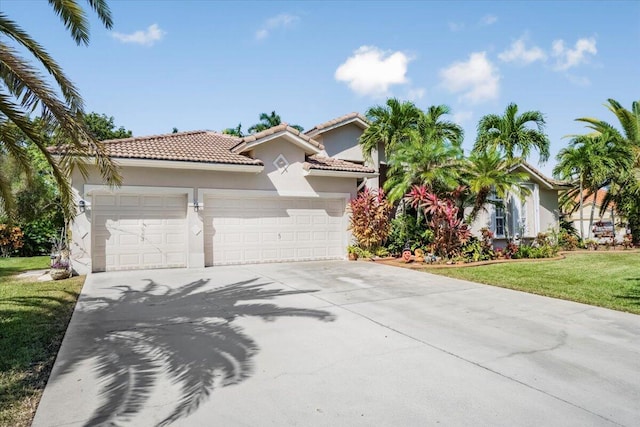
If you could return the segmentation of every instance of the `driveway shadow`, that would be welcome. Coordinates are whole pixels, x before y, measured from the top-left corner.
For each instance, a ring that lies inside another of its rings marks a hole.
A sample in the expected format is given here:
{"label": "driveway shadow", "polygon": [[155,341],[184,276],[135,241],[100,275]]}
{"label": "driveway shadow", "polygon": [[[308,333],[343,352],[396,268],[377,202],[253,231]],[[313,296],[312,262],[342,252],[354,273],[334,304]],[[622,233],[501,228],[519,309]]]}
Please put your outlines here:
{"label": "driveway shadow", "polygon": [[84,425],[115,425],[129,420],[142,410],[149,397],[157,388],[157,381],[161,374],[180,387],[180,395],[170,415],[160,422],[159,426],[167,425],[192,413],[208,398],[214,389],[239,383],[250,377],[253,371],[252,359],[260,349],[256,343],[234,320],[246,316],[254,316],[270,321],[286,316],[303,317],[331,322],[335,318],[327,311],[280,306],[262,301],[289,295],[308,293],[304,291],[265,288],[270,284],[256,278],[211,289],[204,289],[210,280],[201,279],[177,288],[160,285],[149,279],[144,289],[136,290],[129,286],[119,286],[120,295],[115,298],[82,298],[76,311],[78,326],[71,338],[83,337],[69,340],[69,347],[59,356],[60,374],[68,373],[81,361],[95,357],[97,361],[97,374],[101,383],[100,396],[102,404]]}

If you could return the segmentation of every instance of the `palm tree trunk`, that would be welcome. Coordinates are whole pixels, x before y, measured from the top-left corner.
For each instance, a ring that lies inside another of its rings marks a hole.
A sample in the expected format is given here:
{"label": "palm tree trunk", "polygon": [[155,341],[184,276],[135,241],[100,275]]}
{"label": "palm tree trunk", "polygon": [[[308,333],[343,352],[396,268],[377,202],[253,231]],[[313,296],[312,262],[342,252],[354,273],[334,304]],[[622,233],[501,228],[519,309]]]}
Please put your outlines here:
{"label": "palm tree trunk", "polygon": [[593,221],[594,217],[596,201],[597,191],[593,194],[593,199],[591,211],[590,216],[589,228],[588,233],[589,238],[593,237],[592,236]]}
{"label": "palm tree trunk", "polygon": [[580,232],[581,240],[584,240],[584,226],[583,222],[584,222],[583,201],[583,191],[582,178],[580,178],[580,199],[579,201],[580,205],[579,210],[580,208]]}

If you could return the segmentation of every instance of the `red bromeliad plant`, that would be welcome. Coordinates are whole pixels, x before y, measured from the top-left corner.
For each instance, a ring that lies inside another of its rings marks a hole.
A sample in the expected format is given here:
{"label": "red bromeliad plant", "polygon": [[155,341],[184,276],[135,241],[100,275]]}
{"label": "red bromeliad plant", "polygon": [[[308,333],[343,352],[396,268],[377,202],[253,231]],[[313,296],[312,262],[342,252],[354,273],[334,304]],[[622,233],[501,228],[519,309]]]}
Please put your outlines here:
{"label": "red bromeliad plant", "polygon": [[349,210],[351,214],[349,228],[357,242],[359,247],[368,250],[374,249],[380,246],[387,238],[391,230],[390,216],[393,206],[385,197],[382,190],[374,191],[366,188],[358,196],[349,202]]}
{"label": "red bromeliad plant", "polygon": [[435,252],[439,255],[445,257],[453,257],[460,254],[461,246],[468,241],[471,236],[471,233],[468,227],[458,215],[459,209],[452,200],[440,198],[435,194],[431,192],[424,186],[413,186],[410,192],[407,194],[406,199],[411,206],[424,214],[434,234],[434,240],[433,244]]}

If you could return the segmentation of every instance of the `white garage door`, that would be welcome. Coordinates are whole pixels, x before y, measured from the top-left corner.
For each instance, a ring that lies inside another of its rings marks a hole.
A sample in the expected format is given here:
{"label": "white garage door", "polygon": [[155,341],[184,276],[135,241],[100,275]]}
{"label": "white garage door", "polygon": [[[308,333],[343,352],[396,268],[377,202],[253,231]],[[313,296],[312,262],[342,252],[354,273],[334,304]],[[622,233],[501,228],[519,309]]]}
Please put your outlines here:
{"label": "white garage door", "polygon": [[267,197],[257,198],[208,197],[205,201],[204,223],[205,255],[206,266],[217,265],[268,262],[337,259],[344,258],[346,241],[345,199]]}
{"label": "white garage door", "polygon": [[187,258],[186,195],[139,195],[135,194],[103,195],[93,195],[92,206],[92,236],[93,241],[92,264],[93,271],[103,271],[156,268],[185,267]]}

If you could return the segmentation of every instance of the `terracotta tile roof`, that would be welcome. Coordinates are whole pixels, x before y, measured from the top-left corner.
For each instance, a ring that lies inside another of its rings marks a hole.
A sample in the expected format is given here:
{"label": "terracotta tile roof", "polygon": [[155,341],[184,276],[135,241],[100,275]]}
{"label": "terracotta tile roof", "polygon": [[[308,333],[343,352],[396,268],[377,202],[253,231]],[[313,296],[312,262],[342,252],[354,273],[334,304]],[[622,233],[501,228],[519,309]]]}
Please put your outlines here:
{"label": "terracotta tile roof", "polygon": [[308,156],[302,167],[306,170],[315,169],[340,171],[370,173],[375,173],[374,169],[369,167],[343,160],[315,155],[311,156]]}
{"label": "terracotta tile roof", "polygon": [[308,135],[312,134],[316,134],[327,128],[335,126],[355,119],[359,119],[367,124],[368,122],[367,118],[357,112],[353,112],[347,114],[323,123],[317,125],[305,132]]}
{"label": "terracotta tile roof", "polygon": [[[607,190],[603,189],[599,189],[595,194],[589,194],[589,190],[583,190],[583,198],[584,196],[583,203],[586,204],[593,203],[595,196],[595,205],[601,207],[607,194]],[[579,193],[574,198],[575,203],[579,203],[580,197]]]}
{"label": "terracotta tile roof", "polygon": [[285,131],[293,134],[320,150],[324,150],[324,146],[310,137],[285,123],[281,123],[281,124],[257,133],[246,136],[237,141],[234,147],[232,148],[234,152],[241,152],[244,147],[249,143],[254,142],[263,138]]}
{"label": "terracotta tile roof", "polygon": [[[103,141],[107,154],[111,157],[117,159],[144,159],[212,163],[262,165],[262,161],[232,152],[231,148],[237,144],[239,139],[232,136],[206,131],[191,131],[171,134],[156,135]],[[54,148],[52,152],[64,152],[64,147]]]}

